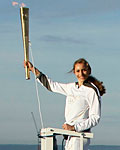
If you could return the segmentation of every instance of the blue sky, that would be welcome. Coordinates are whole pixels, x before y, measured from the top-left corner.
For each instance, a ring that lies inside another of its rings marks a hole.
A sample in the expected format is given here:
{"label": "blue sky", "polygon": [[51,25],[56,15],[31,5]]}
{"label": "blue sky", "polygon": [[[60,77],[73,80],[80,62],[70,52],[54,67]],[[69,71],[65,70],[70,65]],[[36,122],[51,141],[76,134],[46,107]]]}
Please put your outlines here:
{"label": "blue sky", "polygon": [[[75,60],[82,57],[86,58],[92,67],[92,75],[104,82],[107,90],[106,94],[102,99],[102,117],[99,125],[92,130],[95,136],[91,144],[112,145],[119,145],[119,136],[120,132],[119,128],[120,122],[120,108],[119,110],[120,102],[120,76],[119,78],[120,71],[119,67],[120,61],[120,0],[103,0],[99,1],[95,0],[84,0],[86,1],[78,0],[63,0],[59,1],[55,0],[46,0],[42,1],[36,0],[15,0],[19,3],[25,3],[30,9],[30,37],[35,64],[37,67],[55,81],[64,82],[72,82],[76,80],[73,74],[66,73],[72,68],[72,66]],[[0,5],[0,72],[1,76],[0,81],[0,89],[1,93],[0,102],[0,144],[33,144],[37,143],[36,133],[31,114],[33,111],[39,128],[41,128],[39,117],[38,107],[34,81],[34,77],[31,73],[31,80],[26,82],[23,64],[24,55],[23,52],[22,37],[20,20],[19,7],[12,7],[12,0],[1,0]],[[51,93],[39,85],[38,84],[41,104],[41,109],[44,123],[44,127],[55,127],[60,128],[64,122],[64,113],[65,97],[57,94]]]}

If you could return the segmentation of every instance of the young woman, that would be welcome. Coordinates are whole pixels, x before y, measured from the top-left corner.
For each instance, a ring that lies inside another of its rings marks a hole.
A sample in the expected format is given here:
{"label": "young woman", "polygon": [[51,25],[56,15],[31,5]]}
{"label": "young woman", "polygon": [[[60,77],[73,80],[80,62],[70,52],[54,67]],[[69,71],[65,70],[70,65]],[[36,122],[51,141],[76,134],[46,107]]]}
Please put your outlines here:
{"label": "young woman", "polygon": [[[50,91],[52,92],[56,92],[62,94],[66,96],[65,116],[66,122],[62,125],[63,129],[68,130],[80,132],[82,131],[85,132],[90,132],[91,128],[97,125],[99,122],[101,115],[101,96],[105,93],[105,89],[102,82],[98,81],[95,77],[90,76],[91,72],[91,68],[88,62],[83,58],[76,60],[71,71],[72,72],[74,73],[77,78],[78,81],[73,83],[69,83],[65,84],[52,81],[50,78],[41,72],[36,68],[29,62],[24,63],[24,67],[25,66],[27,65],[31,72],[32,71],[36,76],[38,81]],[[65,150],[80,150],[80,139],[76,137],[69,137],[66,142]],[[84,139],[84,150],[88,150],[88,147],[90,143],[90,139],[85,138],[87,139]]]}

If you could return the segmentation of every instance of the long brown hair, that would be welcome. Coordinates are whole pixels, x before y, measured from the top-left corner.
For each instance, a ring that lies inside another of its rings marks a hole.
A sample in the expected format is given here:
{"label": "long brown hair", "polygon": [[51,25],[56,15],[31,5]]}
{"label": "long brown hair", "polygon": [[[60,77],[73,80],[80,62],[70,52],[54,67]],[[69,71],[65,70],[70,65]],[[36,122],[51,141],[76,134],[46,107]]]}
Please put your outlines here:
{"label": "long brown hair", "polygon": [[79,58],[81,59],[76,60],[73,65],[73,67],[71,71],[68,73],[73,72],[74,72],[75,68],[75,66],[77,63],[81,63],[84,64],[89,73],[89,76],[85,82],[89,82],[90,83],[91,82],[97,87],[99,91],[101,96],[106,93],[106,90],[104,84],[103,86],[103,82],[100,81],[94,77],[90,75],[91,73],[91,68],[89,64],[84,58]]}
{"label": "long brown hair", "polygon": [[91,82],[97,87],[99,91],[101,96],[106,93],[106,90],[104,84],[103,86],[103,82],[99,81],[99,80],[92,76],[89,76],[86,81],[86,82],[90,83]]}

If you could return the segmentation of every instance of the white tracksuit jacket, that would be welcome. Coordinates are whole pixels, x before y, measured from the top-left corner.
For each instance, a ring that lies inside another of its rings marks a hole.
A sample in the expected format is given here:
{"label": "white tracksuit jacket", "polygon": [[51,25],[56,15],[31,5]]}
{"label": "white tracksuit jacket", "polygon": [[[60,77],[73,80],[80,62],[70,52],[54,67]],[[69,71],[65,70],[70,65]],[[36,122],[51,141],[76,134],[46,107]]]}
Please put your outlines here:
{"label": "white tracksuit jacket", "polygon": [[[65,95],[66,97],[65,115],[66,123],[70,125],[74,125],[76,131],[78,132],[87,130],[87,131],[96,125],[97,125],[100,119],[101,113],[101,98],[98,90],[96,86],[92,83],[85,83],[81,86],[78,89],[78,85],[74,82],[75,83],[69,83],[65,84],[56,82],[54,82],[41,72],[39,76],[37,78],[38,81],[49,90],[53,92],[59,93]],[[79,138],[71,138],[71,139],[69,142],[68,146],[66,146],[66,150],[79,150],[79,142],[75,141]],[[88,146],[89,145],[89,141],[86,141],[86,145]],[[87,150],[88,149],[84,147],[85,150]]]}

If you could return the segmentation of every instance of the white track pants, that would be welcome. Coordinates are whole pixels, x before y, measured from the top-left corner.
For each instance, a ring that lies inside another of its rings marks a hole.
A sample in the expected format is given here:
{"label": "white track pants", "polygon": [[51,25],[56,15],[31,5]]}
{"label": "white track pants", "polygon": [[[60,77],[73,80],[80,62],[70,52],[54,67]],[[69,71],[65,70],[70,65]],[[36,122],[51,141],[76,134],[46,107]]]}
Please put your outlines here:
{"label": "white track pants", "polygon": [[[65,150],[80,150],[80,138],[74,137],[69,137],[71,138],[68,138],[67,142],[66,140]],[[84,138],[84,145],[83,150],[88,150],[89,145],[90,143],[90,139]]]}

